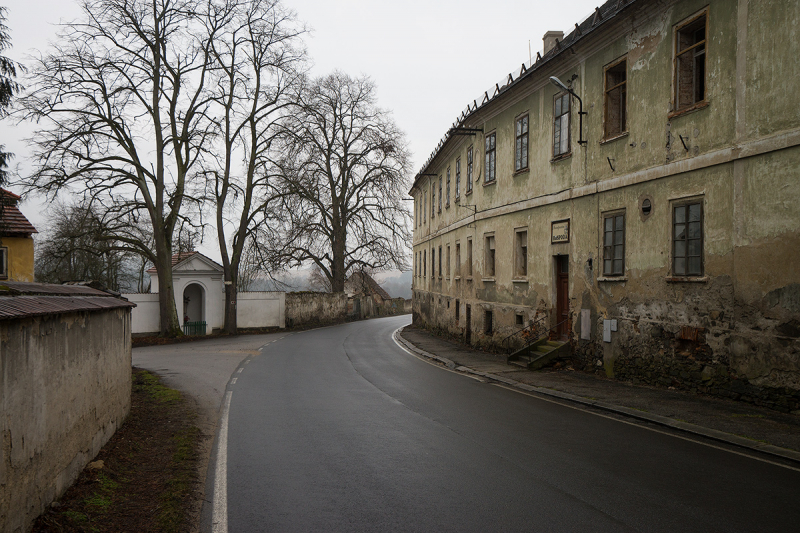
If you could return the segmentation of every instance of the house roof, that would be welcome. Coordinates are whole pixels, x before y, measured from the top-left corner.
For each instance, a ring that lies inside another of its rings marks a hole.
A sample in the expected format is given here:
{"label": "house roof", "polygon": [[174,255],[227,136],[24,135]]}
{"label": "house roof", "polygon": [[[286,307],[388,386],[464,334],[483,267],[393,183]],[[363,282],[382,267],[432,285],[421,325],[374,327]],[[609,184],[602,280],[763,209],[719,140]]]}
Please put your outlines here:
{"label": "house roof", "polygon": [[7,236],[29,236],[34,233],[39,233],[36,229],[17,207],[17,203],[21,197],[7,190],[0,188],[0,194],[3,203],[2,216],[0,219],[0,234]]}
{"label": "house roof", "polygon": [[365,292],[376,294],[385,300],[390,300],[391,296],[368,274],[363,272],[355,272],[345,281],[345,287],[354,293]]}
{"label": "house roof", "polygon": [[415,177],[411,192],[415,189],[420,179],[429,174],[430,168],[440,153],[456,139],[463,135],[463,128],[469,128],[473,125],[470,120],[478,111],[482,111],[485,107],[494,105],[498,99],[503,96],[511,89],[569,50],[572,46],[617,17],[618,14],[630,6],[641,2],[641,0],[608,0],[601,6],[596,8],[594,12],[581,22],[576,24],[573,30],[560,41],[556,41],[556,46],[542,55],[537,52],[536,59],[529,64],[523,63],[519,69],[515,69],[502,80],[483,93],[480,103],[476,99],[466,107],[445,134]]}
{"label": "house roof", "polygon": [[[171,263],[173,271],[180,265],[193,258],[199,258],[210,266],[215,269],[222,270],[223,267],[213,260],[198,251],[191,251],[187,252],[181,252],[172,256]],[[152,274],[158,273],[156,267],[152,267],[145,272]]]}
{"label": "house roof", "polygon": [[92,312],[118,308],[132,308],[136,305],[124,299],[116,297],[111,293],[87,286],[16,282],[0,282],[0,320],[84,311]]}

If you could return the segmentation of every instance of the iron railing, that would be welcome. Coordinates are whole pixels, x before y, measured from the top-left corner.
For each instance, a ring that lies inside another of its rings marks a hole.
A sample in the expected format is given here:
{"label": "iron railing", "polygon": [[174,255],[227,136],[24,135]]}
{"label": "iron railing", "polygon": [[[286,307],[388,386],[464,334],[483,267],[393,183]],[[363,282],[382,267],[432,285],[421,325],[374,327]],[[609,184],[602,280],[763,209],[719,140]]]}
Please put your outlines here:
{"label": "iron railing", "polygon": [[185,322],[183,326],[183,333],[186,335],[205,335],[207,325],[206,321],[195,321],[191,322]]}

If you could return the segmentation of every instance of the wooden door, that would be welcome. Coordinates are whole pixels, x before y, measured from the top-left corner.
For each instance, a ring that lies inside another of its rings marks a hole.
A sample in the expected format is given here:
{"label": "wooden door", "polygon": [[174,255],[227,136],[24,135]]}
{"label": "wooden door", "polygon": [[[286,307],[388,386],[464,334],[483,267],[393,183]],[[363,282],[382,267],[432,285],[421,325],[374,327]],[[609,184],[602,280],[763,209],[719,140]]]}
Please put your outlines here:
{"label": "wooden door", "polygon": [[556,256],[556,290],[557,294],[556,317],[556,323],[558,324],[557,333],[560,339],[567,339],[569,328],[569,256]]}

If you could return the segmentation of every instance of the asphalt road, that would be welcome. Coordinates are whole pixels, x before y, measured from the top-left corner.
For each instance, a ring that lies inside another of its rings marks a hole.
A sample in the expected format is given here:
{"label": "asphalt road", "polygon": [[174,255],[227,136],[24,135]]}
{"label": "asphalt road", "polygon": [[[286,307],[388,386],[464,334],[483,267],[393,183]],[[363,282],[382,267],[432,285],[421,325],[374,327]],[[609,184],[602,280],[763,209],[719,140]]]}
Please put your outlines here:
{"label": "asphalt road", "polygon": [[217,520],[213,531],[249,532],[330,531],[641,531],[686,532],[795,531],[800,521],[800,472],[642,427],[553,403],[438,368],[405,352],[394,343],[390,334],[411,319],[407,316],[354,323],[277,337],[238,366],[228,385],[230,396],[218,439],[214,503]]}

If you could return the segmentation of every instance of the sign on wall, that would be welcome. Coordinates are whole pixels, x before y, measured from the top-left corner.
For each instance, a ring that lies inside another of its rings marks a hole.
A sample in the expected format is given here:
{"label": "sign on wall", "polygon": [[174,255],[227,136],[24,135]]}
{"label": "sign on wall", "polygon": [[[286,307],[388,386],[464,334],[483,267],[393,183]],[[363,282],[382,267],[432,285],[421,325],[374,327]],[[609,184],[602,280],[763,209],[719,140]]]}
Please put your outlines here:
{"label": "sign on wall", "polygon": [[565,243],[568,242],[570,237],[569,232],[569,226],[570,222],[568,218],[567,220],[555,221],[551,223],[551,244]]}

